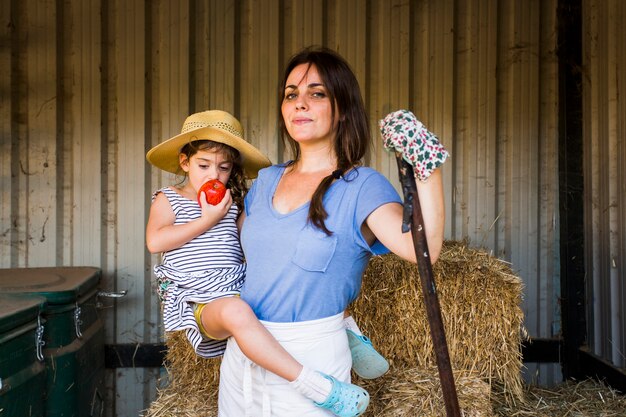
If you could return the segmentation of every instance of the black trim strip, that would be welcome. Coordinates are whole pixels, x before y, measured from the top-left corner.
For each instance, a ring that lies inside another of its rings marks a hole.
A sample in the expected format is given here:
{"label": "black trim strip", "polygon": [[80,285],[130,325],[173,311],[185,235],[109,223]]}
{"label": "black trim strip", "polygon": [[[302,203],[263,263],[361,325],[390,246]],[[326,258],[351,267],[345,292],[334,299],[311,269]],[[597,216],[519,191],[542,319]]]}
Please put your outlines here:
{"label": "black trim strip", "polygon": [[129,367],[142,368],[157,368],[162,366],[167,348],[164,344],[121,344],[113,345],[107,344],[105,347],[105,368],[125,368]]}
{"label": "black trim strip", "polygon": [[[129,367],[146,368],[155,368],[162,367],[167,347],[163,344],[131,344],[105,345],[105,365],[108,369]],[[579,366],[585,375],[599,379],[622,393],[626,393],[626,371],[618,368],[590,352],[588,348],[584,347],[578,350]],[[561,339],[546,339],[538,338],[522,343],[523,362],[528,363],[558,363],[560,358]]]}
{"label": "black trim strip", "polygon": [[561,334],[563,345],[561,360],[563,376],[567,379],[571,378],[578,379],[584,377],[579,365],[578,350],[585,344],[587,333],[587,324],[585,312],[585,270],[584,209],[583,146],[582,55],[582,0],[559,0],[557,13],[558,29],[558,42],[557,51],[559,66],[559,200],[560,224],[561,294],[560,301],[562,318],[561,323]]}
{"label": "black trim strip", "polygon": [[537,338],[522,343],[522,355],[524,363],[559,363],[561,355],[560,350],[562,341],[559,339]]}
{"label": "black trim strip", "polygon": [[[109,344],[105,345],[105,366],[112,369],[116,368],[135,367],[162,367],[167,349],[165,344],[153,343],[155,344],[121,344],[113,345]],[[533,339],[522,344],[522,353],[524,362],[543,362],[541,363],[559,362],[560,339]]]}
{"label": "black trim strip", "polygon": [[588,347],[579,348],[580,367],[584,374],[590,377],[599,379],[622,393],[626,395],[626,370],[619,368],[589,351]]}

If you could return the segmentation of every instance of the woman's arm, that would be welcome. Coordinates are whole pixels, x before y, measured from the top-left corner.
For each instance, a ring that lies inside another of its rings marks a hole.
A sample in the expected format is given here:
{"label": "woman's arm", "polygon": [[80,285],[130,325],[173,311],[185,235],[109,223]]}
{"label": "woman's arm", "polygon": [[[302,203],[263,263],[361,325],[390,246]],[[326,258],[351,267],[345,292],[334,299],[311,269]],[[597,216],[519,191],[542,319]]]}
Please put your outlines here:
{"label": "woman's arm", "polygon": [[[369,215],[362,230],[365,238],[371,245],[376,238],[391,251],[401,257],[415,263],[416,259],[412,236],[410,232],[402,233],[403,208],[401,204],[390,203],[379,207]],[[445,219],[445,209],[442,176],[440,170],[436,169],[426,181],[416,181],[425,228],[431,262],[435,263],[439,256],[443,242]]]}

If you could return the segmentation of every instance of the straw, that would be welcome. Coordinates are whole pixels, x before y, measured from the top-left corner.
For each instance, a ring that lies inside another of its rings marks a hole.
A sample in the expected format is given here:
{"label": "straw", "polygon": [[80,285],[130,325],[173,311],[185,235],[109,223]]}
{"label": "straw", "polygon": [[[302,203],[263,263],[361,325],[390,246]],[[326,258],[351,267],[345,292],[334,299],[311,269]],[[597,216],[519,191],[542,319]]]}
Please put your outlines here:
{"label": "straw", "polygon": [[[524,386],[521,376],[522,361],[521,344],[526,337],[521,306],[523,284],[509,264],[492,256],[485,251],[469,248],[466,242],[446,241],[438,262],[433,267],[460,406],[464,416],[611,416],[626,415],[626,398],[596,382],[569,383],[550,389]],[[390,372],[375,380],[362,380],[353,374],[353,381],[367,389],[371,396],[371,402],[365,416],[387,417],[396,416],[445,416],[444,405],[416,266],[391,254],[372,258],[364,275],[361,295],[350,309],[364,334],[371,338],[375,346],[390,362]],[[167,352],[166,357],[167,379],[160,382],[167,386],[158,390],[158,397],[145,412],[144,417],[216,417],[220,359],[205,360],[196,355],[182,332],[173,332],[166,335]]]}

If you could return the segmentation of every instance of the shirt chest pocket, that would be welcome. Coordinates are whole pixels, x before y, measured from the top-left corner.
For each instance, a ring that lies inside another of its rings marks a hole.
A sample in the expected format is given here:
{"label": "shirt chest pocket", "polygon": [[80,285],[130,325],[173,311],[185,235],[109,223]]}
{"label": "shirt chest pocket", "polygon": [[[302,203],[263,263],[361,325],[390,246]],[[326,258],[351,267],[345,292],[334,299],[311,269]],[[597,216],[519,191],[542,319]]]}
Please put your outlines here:
{"label": "shirt chest pocket", "polygon": [[292,262],[304,270],[314,272],[325,272],[335,252],[337,244],[337,239],[335,235],[328,236],[323,232],[316,229],[312,229],[308,227],[300,232],[293,257]]}

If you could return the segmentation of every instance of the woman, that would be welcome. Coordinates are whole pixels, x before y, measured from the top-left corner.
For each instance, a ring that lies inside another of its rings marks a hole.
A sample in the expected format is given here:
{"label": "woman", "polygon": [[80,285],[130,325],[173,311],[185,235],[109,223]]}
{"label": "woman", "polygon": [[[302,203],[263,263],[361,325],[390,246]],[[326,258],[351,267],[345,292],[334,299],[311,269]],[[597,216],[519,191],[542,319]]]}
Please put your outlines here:
{"label": "woman", "polygon": [[[272,334],[299,362],[346,382],[350,380],[351,358],[342,313],[358,295],[362,274],[371,255],[389,250],[412,262],[416,262],[411,233],[401,233],[402,204],[398,194],[386,178],[374,170],[360,165],[371,140],[368,120],[356,77],[343,58],[328,49],[306,49],[293,57],[287,65],[281,85],[282,91],[280,123],[283,137],[291,146],[294,156],[292,161],[262,170],[246,197],[241,239],[248,266],[246,279],[241,295]],[[331,404],[311,404],[280,378],[253,365],[241,352],[231,337],[222,363],[218,414],[223,417],[256,416],[329,416]],[[418,187],[432,262],[437,259],[443,242],[444,210],[442,179],[436,168]]]}

